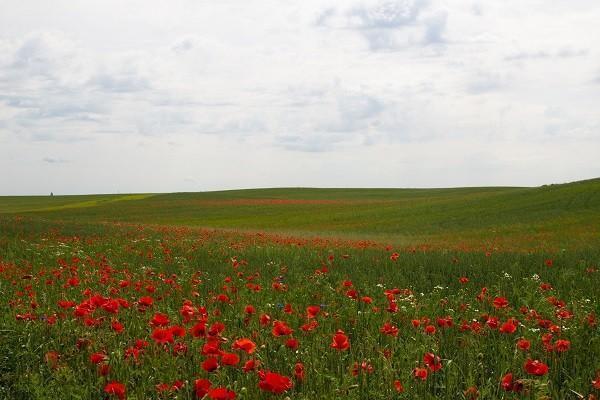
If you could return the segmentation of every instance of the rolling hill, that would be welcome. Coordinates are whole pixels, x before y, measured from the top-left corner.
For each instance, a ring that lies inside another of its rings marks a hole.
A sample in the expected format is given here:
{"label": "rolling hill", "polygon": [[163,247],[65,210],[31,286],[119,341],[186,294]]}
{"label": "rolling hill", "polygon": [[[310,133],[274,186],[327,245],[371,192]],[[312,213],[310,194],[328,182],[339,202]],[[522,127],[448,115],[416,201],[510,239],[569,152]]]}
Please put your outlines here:
{"label": "rolling hill", "polygon": [[576,247],[597,245],[600,225],[600,178],[570,183],[535,187],[491,187],[436,189],[322,189],[300,188],[256,189],[191,193],[111,195],[0,197],[0,217],[16,215],[55,220],[97,222],[122,222],[271,232],[302,236],[319,236],[374,240],[406,245],[423,243],[442,246],[470,245],[538,247]]}

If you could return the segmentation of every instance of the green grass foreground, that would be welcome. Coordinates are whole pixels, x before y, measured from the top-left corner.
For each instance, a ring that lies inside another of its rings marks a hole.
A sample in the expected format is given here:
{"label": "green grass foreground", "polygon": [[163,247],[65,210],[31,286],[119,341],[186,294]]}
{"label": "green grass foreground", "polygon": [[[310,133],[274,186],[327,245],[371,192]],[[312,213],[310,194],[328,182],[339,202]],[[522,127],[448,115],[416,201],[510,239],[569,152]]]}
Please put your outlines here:
{"label": "green grass foreground", "polygon": [[0,399],[340,399],[594,399],[600,395],[600,285],[598,233],[600,204],[600,179],[538,188],[400,189],[271,189],[201,193],[0,198]]}

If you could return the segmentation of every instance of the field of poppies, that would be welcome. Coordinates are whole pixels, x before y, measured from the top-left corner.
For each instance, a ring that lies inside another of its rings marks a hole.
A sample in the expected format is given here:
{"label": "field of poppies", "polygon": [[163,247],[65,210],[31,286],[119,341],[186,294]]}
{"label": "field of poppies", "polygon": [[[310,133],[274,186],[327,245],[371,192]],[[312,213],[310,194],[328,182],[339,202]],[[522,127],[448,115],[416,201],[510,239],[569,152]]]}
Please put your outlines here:
{"label": "field of poppies", "polygon": [[596,399],[600,394],[600,290],[600,248],[589,246],[540,250],[473,246],[469,248],[390,245],[371,240],[311,238],[260,232],[222,230],[125,222],[46,218],[5,213],[0,216],[0,399],[334,399]]}

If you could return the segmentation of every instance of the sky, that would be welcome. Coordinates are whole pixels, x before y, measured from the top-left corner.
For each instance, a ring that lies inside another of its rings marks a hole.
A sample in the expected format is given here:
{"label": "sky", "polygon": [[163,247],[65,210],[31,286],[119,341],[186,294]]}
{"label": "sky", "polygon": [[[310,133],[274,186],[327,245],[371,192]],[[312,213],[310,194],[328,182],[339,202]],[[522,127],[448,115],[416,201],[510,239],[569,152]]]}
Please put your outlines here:
{"label": "sky", "polygon": [[600,177],[600,2],[596,0],[518,0],[492,1],[378,0],[368,1],[294,0],[210,1],[194,0],[144,1],[1,0],[0,5],[0,195],[116,193],[200,191],[260,187],[393,187],[532,186]]}

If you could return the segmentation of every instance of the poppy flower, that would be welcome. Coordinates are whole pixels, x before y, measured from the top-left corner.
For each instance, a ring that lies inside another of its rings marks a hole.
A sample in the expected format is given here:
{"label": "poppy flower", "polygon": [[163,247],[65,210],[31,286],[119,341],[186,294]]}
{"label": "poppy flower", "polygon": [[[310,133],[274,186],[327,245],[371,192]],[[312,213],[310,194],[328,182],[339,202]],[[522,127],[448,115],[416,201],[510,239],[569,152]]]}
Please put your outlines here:
{"label": "poppy flower", "polygon": [[204,321],[200,321],[190,328],[190,333],[192,337],[197,338],[206,336],[206,324]]}
{"label": "poppy flower", "polygon": [[314,318],[319,314],[320,310],[320,306],[308,306],[306,312],[307,310],[307,318],[312,319],[310,318]]}
{"label": "poppy flower", "polygon": [[231,391],[226,388],[218,387],[220,388],[209,389],[208,393],[208,398],[214,400],[232,400],[236,398],[235,392]]}
{"label": "poppy flower", "polygon": [[45,355],[44,357],[45,361],[49,366],[50,368],[55,369],[57,368],[60,357],[60,354],[56,351],[48,351]]}
{"label": "poppy flower", "polygon": [[259,389],[277,394],[280,394],[292,388],[293,384],[290,378],[281,375],[273,372],[268,372],[260,374]]}
{"label": "poppy flower", "polygon": [[421,379],[419,380],[424,381],[427,379],[428,375],[428,371],[426,368],[418,367],[413,370],[413,375],[415,378],[416,379]]}
{"label": "poppy flower", "polygon": [[272,334],[277,337],[289,335],[293,333],[293,331],[285,322],[281,321],[276,321],[273,323]]}
{"label": "poppy flower", "polygon": [[242,369],[245,373],[253,371],[258,367],[259,363],[259,362],[253,359],[246,361]]}
{"label": "poppy flower", "polygon": [[529,340],[523,339],[519,339],[517,342],[517,348],[518,348],[523,351],[526,351],[530,349],[531,344]]}
{"label": "poppy flower", "polygon": [[506,391],[512,391],[513,389],[513,374],[511,373],[507,373],[502,377],[501,382],[501,387]]}
{"label": "poppy flower", "polygon": [[524,369],[528,374],[538,376],[542,376],[548,373],[549,368],[546,364],[538,360],[534,360],[528,359],[527,360],[524,365]]}
{"label": "poppy flower", "polygon": [[523,384],[520,380],[514,381],[513,379],[513,375],[512,373],[508,373],[502,377],[501,382],[501,387],[506,391],[510,391],[518,393],[522,391],[523,389]]}
{"label": "poppy flower", "polygon": [[203,345],[201,352],[204,355],[220,355],[222,354],[222,350],[220,348],[221,342],[216,339],[212,339],[208,341]]}
{"label": "poppy flower", "polygon": [[107,376],[110,372],[110,365],[108,364],[100,364],[98,367],[98,374],[101,376]]}
{"label": "poppy flower", "polygon": [[168,316],[165,314],[156,312],[150,322],[151,325],[157,327],[163,327],[168,325],[170,321],[169,320]]}
{"label": "poppy flower", "polygon": [[185,337],[186,332],[185,328],[184,328],[180,326],[176,325],[169,328],[170,331],[173,336],[180,337],[180,338]]}
{"label": "poppy flower", "polygon": [[427,335],[432,335],[436,333],[436,329],[435,326],[431,325],[427,325],[424,330]]}
{"label": "poppy flower", "polygon": [[237,350],[237,349],[245,351],[248,354],[253,354],[256,348],[256,344],[251,340],[246,338],[240,338],[233,343],[232,349]]}
{"label": "poppy flower", "polygon": [[205,379],[196,379],[194,383],[194,391],[197,399],[202,399],[208,392],[211,386],[211,382],[209,380]]}
{"label": "poppy flower", "polygon": [[152,339],[158,344],[174,343],[173,335],[172,331],[169,329],[163,329],[158,328],[154,329],[151,335]]}
{"label": "poppy flower", "polygon": [[318,322],[315,320],[311,320],[311,321],[301,326],[300,329],[305,332],[310,332],[312,331],[318,327]]}
{"label": "poppy flower", "polygon": [[303,381],[305,376],[305,371],[304,366],[301,362],[297,362],[294,367],[294,375],[297,381]]}
{"label": "poppy flower", "polygon": [[517,321],[511,318],[502,325],[499,330],[501,333],[510,334],[514,333],[516,330],[518,325]]}
{"label": "poppy flower", "polygon": [[477,388],[478,387],[472,386],[468,388],[463,392],[463,393],[466,399],[469,400],[477,400],[479,397],[480,394]]}
{"label": "poppy flower", "polygon": [[117,333],[122,333],[124,330],[124,325],[117,320],[113,320],[111,323],[111,329]]}
{"label": "poppy flower", "polygon": [[104,392],[110,395],[114,395],[120,400],[124,400],[126,397],[126,389],[125,385],[119,382],[115,381],[114,381],[105,385],[104,390]]}
{"label": "poppy flower", "polygon": [[211,372],[215,371],[219,366],[218,362],[216,357],[208,357],[202,362],[201,366],[205,371],[210,373]]}
{"label": "poppy flower", "polygon": [[507,299],[504,297],[496,297],[493,301],[493,306],[498,309],[508,307],[509,304]]}
{"label": "poppy flower", "polygon": [[108,360],[108,356],[105,354],[101,352],[97,352],[90,355],[90,362],[92,362],[94,364],[100,364],[100,363],[105,361]]}
{"label": "poppy flower", "polygon": [[259,321],[262,326],[266,326],[270,324],[271,318],[268,314],[261,314],[259,318]]}
{"label": "poppy flower", "polygon": [[240,358],[237,354],[233,353],[223,353],[221,359],[221,363],[224,365],[232,366],[236,365],[240,362]]}
{"label": "poppy flower", "polygon": [[571,344],[569,340],[561,339],[559,339],[555,342],[554,347],[557,352],[564,352],[569,350],[570,348],[570,344]]}
{"label": "poppy flower", "polygon": [[595,389],[600,390],[600,371],[597,371],[596,373],[596,377],[593,381],[592,379],[592,385]]}
{"label": "poppy flower", "polygon": [[442,367],[441,360],[439,356],[437,356],[432,353],[426,353],[423,358],[423,361],[432,372],[439,371]]}
{"label": "poppy flower", "polygon": [[334,335],[332,341],[331,347],[340,350],[340,351],[347,350],[350,346],[349,340],[342,330],[338,330]]}
{"label": "poppy flower", "polygon": [[394,389],[395,389],[397,393],[402,393],[404,392],[404,388],[400,380],[395,380],[394,383]]}
{"label": "poppy flower", "polygon": [[395,326],[389,322],[385,322],[383,326],[380,328],[380,332],[387,335],[395,337],[397,336],[399,331],[398,327]]}
{"label": "poppy flower", "polygon": [[211,336],[217,336],[224,332],[224,331],[226,327],[224,323],[220,322],[214,322],[210,327],[207,333]]}
{"label": "poppy flower", "polygon": [[290,338],[286,340],[285,345],[288,348],[295,350],[299,347],[299,342],[297,339],[293,338]]}

